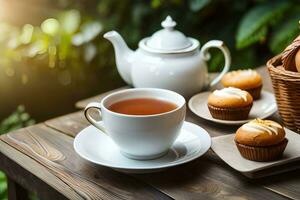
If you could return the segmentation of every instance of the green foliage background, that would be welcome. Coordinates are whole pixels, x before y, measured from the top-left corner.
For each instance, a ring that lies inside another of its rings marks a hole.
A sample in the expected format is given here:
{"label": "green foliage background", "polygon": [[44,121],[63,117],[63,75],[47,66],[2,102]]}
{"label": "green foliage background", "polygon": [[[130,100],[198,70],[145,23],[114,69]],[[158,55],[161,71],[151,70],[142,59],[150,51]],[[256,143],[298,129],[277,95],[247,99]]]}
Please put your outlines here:
{"label": "green foliage background", "polygon": [[[53,18],[43,21],[40,26],[34,26],[27,24],[22,27],[15,27],[8,24],[1,24],[1,36],[0,41],[4,50],[0,51],[1,63],[8,65],[12,60],[18,62],[23,59],[29,59],[35,61],[42,62],[50,67],[58,66],[72,68],[81,68],[92,63],[100,67],[104,65],[114,69],[114,59],[111,45],[99,36],[106,31],[113,29],[119,30],[130,46],[135,49],[139,40],[151,34],[161,28],[160,23],[167,15],[171,15],[177,22],[179,29],[187,35],[199,39],[202,44],[211,39],[219,39],[224,40],[231,50],[233,59],[232,69],[252,67],[260,64],[264,64],[269,57],[282,51],[285,46],[299,33],[298,24],[300,17],[300,4],[295,0],[276,1],[270,0],[155,0],[150,1],[128,0],[107,0],[86,2],[67,0],[53,1],[57,5],[58,11],[53,12]],[[216,56],[210,62],[210,71],[218,71],[222,65],[223,59],[221,54],[213,52]],[[61,80],[62,84],[68,84],[68,80]]]}

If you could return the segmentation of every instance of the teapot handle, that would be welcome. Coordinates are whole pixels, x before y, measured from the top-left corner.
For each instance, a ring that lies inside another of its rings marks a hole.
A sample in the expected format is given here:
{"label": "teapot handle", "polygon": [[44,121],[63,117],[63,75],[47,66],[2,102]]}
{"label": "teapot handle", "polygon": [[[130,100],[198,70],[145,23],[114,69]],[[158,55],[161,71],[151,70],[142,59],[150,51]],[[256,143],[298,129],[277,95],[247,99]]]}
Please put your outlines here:
{"label": "teapot handle", "polygon": [[228,72],[231,64],[231,57],[230,52],[226,45],[225,45],[223,41],[217,40],[212,40],[208,42],[202,47],[200,52],[204,60],[207,61],[211,58],[210,54],[208,51],[208,49],[213,48],[217,48],[221,50],[224,55],[225,59],[225,64],[221,73],[215,78],[206,86],[211,87],[217,84],[225,74],[226,73]]}

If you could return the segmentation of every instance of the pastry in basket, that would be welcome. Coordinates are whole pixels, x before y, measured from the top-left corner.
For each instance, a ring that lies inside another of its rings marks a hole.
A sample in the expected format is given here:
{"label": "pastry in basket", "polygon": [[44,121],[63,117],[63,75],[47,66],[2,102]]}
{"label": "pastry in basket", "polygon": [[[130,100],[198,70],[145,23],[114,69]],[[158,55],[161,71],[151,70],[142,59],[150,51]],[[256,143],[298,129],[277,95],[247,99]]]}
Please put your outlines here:
{"label": "pastry in basket", "polygon": [[278,109],[283,122],[286,127],[300,133],[300,111],[299,113],[300,103],[299,99],[300,95],[300,35],[295,38],[293,42],[289,45],[286,48],[282,53],[274,57],[267,62],[267,67],[271,78]]}
{"label": "pastry in basket", "polygon": [[288,142],[288,141],[285,137],[285,133],[284,129],[281,125],[274,121],[268,120],[255,119],[241,126],[237,131],[235,137],[235,142],[238,149],[241,155],[245,158],[249,160],[258,161],[270,161],[278,159],[282,156]]}
{"label": "pastry in basket", "polygon": [[237,88],[229,87],[228,88],[224,88],[220,90],[216,90],[209,95],[208,100],[208,107],[211,114],[213,118],[225,120],[240,120],[247,119],[253,104],[253,99],[251,95],[246,91]]}
{"label": "pastry in basket", "polygon": [[300,36],[298,36],[289,46],[288,45],[284,51],[283,50],[282,56],[281,58],[284,69],[290,71],[296,72],[300,72]]}
{"label": "pastry in basket", "polygon": [[261,93],[262,85],[262,79],[260,75],[254,70],[248,69],[246,70],[242,70],[232,71],[225,74],[222,79],[221,82],[224,87],[234,87],[248,91],[252,96],[254,100],[259,99]]}

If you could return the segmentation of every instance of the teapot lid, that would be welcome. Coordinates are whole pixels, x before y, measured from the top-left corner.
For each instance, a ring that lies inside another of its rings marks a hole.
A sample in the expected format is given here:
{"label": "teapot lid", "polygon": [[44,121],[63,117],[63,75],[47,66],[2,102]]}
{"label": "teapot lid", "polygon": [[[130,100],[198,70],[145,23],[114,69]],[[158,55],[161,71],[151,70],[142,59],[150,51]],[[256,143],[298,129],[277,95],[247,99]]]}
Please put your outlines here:
{"label": "teapot lid", "polygon": [[160,30],[154,33],[151,37],[143,39],[140,43],[140,47],[148,51],[158,53],[181,53],[193,50],[199,46],[199,42],[195,39],[186,37],[183,33],[174,29],[175,25],[176,27],[176,22],[169,16],[167,16],[165,20],[161,23],[163,29]]}

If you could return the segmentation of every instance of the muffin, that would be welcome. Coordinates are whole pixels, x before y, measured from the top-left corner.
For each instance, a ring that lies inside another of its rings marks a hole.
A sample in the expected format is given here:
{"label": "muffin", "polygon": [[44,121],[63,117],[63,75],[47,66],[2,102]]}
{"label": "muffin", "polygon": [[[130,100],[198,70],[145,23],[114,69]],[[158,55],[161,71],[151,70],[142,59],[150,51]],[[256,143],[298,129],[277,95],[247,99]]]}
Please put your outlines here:
{"label": "muffin", "polygon": [[282,53],[281,61],[282,61],[283,68],[288,71],[296,72],[300,72],[300,35],[289,45],[288,45]]}
{"label": "muffin", "polygon": [[222,85],[225,87],[233,87],[248,91],[250,93],[254,100],[259,99],[260,97],[262,86],[262,79],[260,75],[254,70],[249,69],[247,70],[239,70],[226,73],[223,77],[221,81]]}
{"label": "muffin", "polygon": [[238,149],[241,155],[245,158],[249,160],[258,161],[270,161],[278,159],[282,156],[288,142],[288,141],[285,137],[285,132],[283,127],[279,124],[271,120],[267,120],[255,119],[245,124],[238,129],[235,136],[235,142]]}
{"label": "muffin", "polygon": [[253,104],[253,99],[251,95],[246,91],[241,90],[241,89],[230,87],[226,88],[224,88],[220,90],[216,90],[209,95],[208,100],[208,108],[213,118],[225,120],[240,120],[247,119],[251,108]]}

